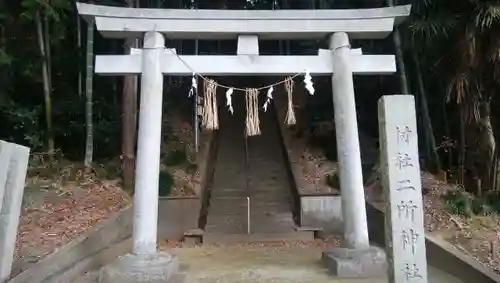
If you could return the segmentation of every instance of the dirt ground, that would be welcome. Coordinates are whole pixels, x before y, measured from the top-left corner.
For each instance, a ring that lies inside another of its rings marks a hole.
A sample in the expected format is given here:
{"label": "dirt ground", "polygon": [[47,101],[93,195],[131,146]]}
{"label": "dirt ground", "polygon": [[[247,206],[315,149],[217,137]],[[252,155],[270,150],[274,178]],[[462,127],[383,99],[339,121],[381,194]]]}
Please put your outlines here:
{"label": "dirt ground", "polygon": [[[342,279],[330,277],[327,270],[320,261],[322,252],[331,247],[339,245],[337,241],[323,242],[318,240],[312,243],[296,242],[223,246],[206,246],[187,248],[173,248],[168,244],[160,245],[160,248],[176,255],[181,263],[181,267],[186,275],[185,282],[200,283],[296,283],[387,283],[387,278],[353,279]],[[429,272],[429,283],[462,283],[456,279],[430,267]]]}
{"label": "dirt ground", "polygon": [[[160,243],[159,249],[176,256],[180,263],[180,271],[185,282],[194,283],[387,283],[387,279],[383,277],[379,278],[359,279],[342,279],[331,276],[320,260],[322,252],[338,245],[338,239],[332,239],[325,242],[318,240],[314,242],[285,242],[224,245],[207,245],[192,247],[182,247],[182,243]],[[429,266],[429,283],[464,283],[451,276]],[[98,271],[93,271],[77,279],[74,283],[97,283]]]}

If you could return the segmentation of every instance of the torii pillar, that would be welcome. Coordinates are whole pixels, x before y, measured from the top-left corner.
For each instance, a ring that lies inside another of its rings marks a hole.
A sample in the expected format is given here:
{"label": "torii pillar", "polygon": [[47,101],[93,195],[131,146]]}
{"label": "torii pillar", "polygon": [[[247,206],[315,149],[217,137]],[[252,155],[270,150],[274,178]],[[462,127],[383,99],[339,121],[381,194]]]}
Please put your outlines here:
{"label": "torii pillar", "polygon": [[356,112],[353,76],[349,60],[351,56],[349,39],[347,34],[343,32],[331,34],[329,46],[333,53],[334,69],[332,76],[332,87],[338,161],[344,233],[344,247],[336,248],[323,253],[322,259],[333,274],[343,278],[374,277],[384,276],[387,269],[386,257],[383,249],[370,246],[368,233],[366,209],[361,160],[358,128]]}
{"label": "torii pillar", "polygon": [[158,180],[159,176],[162,120],[162,109],[163,75],[161,71],[160,57],[165,47],[164,35],[157,32],[147,32],[144,37],[144,45],[142,53],[141,91],[140,98],[139,123],[135,192],[133,207],[133,242],[132,253],[120,257],[115,261],[101,269],[99,277],[99,283],[139,283],[143,282],[154,283],[164,283],[173,282],[178,268],[178,263],[175,257],[167,253],[157,252],[158,191]]}

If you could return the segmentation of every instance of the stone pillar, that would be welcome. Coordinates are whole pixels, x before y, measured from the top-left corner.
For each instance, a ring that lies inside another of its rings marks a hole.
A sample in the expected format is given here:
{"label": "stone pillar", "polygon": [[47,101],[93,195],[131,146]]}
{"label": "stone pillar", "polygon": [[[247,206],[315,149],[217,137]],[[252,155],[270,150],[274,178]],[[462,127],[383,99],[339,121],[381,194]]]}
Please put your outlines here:
{"label": "stone pillar", "polygon": [[346,242],[350,248],[365,248],[369,247],[368,233],[364,190],[362,172],[355,99],[353,80],[353,75],[349,65],[350,49],[349,39],[346,33],[335,33],[330,40],[330,47],[333,51],[334,65],[334,73],[332,77],[332,85],[336,135],[339,169],[339,175],[341,191],[342,209],[342,213],[344,221],[344,237]]}
{"label": "stone pillar", "polygon": [[132,254],[128,254],[119,258],[114,262],[102,268],[99,277],[99,283],[138,283],[142,282],[155,283],[172,282],[177,279],[176,273],[178,269],[178,264],[176,258],[167,253],[158,253],[156,248],[157,240],[158,206],[158,185],[160,162],[161,130],[162,126],[162,107],[163,75],[161,71],[160,57],[165,47],[164,36],[157,32],[146,32],[144,39],[144,47],[142,55],[141,93],[140,102],[137,159],[135,183],[133,231],[133,241]]}
{"label": "stone pillar", "polygon": [[15,251],[15,247],[24,190],[29,158],[29,148],[16,144],[0,141],[0,252],[0,282],[5,282],[9,279]]}
{"label": "stone pillar", "polygon": [[334,249],[328,252],[323,253],[323,260],[335,276],[346,277],[370,277],[384,275],[386,269],[385,254],[382,249],[371,247],[369,243],[366,211],[360,152],[353,79],[353,75],[350,66],[349,59],[351,55],[349,39],[347,34],[343,32],[332,34],[330,41],[330,48],[333,53],[334,72],[332,78],[332,85],[338,160],[344,234],[344,239],[347,247]]}
{"label": "stone pillar", "polygon": [[157,235],[158,203],[158,184],[160,164],[161,131],[162,127],[162,113],[163,75],[161,72],[160,60],[162,52],[165,48],[165,42],[162,34],[155,32],[147,32],[144,38],[144,48],[142,52],[142,67],[140,101],[138,137],[134,202],[133,254],[152,254],[156,252]]}
{"label": "stone pillar", "polygon": [[381,178],[384,191],[384,197],[387,204],[385,214],[385,243],[390,265],[388,271],[389,283],[412,281],[422,283],[428,282],[424,222],[424,208],[419,164],[418,141],[415,105],[414,95],[390,95],[381,97],[378,102],[379,124],[379,137],[381,152]]}

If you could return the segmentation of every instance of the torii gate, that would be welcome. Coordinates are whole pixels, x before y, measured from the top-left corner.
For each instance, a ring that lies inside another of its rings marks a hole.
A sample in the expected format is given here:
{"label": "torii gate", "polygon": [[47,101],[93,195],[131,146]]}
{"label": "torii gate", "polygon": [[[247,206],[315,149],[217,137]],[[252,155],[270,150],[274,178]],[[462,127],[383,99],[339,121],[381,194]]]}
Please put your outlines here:
{"label": "torii gate", "polygon": [[[78,12],[91,24],[95,23],[103,37],[116,38],[145,37],[143,50],[134,49],[129,55],[96,55],[95,72],[104,75],[141,74],[141,87],[134,209],[133,252],[101,270],[100,282],[170,282],[176,267],[175,260],[167,254],[157,253],[158,185],[160,156],[162,109],[163,75],[192,75],[193,71],[202,75],[291,75],[307,71],[312,75],[332,75],[332,83],[338,158],[339,164],[344,235],[348,248],[337,252],[339,266],[348,262],[367,272],[374,268],[366,268],[365,263],[376,264],[380,256],[369,244],[353,82],[353,75],[391,74],[397,71],[394,55],[364,55],[358,50],[351,50],[348,39],[378,39],[386,37],[393,31],[394,26],[400,23],[409,15],[411,6],[399,6],[384,8],[349,10],[192,10],[121,8],[77,3]],[[164,37],[175,39],[238,39],[237,56],[188,56],[175,54],[175,49],[166,49]],[[329,49],[312,56],[259,56],[258,39],[317,39],[329,36]],[[159,281],[151,281],[152,276]],[[136,279],[130,281],[131,275]]]}

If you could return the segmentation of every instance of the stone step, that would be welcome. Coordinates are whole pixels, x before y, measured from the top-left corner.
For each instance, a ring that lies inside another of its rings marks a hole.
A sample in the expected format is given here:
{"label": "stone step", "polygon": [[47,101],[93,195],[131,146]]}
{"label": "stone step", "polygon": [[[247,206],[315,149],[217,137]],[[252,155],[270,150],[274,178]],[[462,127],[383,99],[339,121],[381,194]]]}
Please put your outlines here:
{"label": "stone step", "polygon": [[203,238],[203,244],[224,244],[247,243],[261,243],[270,242],[293,241],[314,241],[314,233],[307,231],[291,231],[293,232],[275,233],[263,233],[241,234],[233,234],[211,233],[206,233]]}
{"label": "stone step", "polygon": [[[260,223],[271,226],[276,225],[280,225],[281,223],[285,223],[293,225],[295,224],[291,215],[277,215],[271,216],[259,214],[251,214],[250,217],[250,221],[256,224]],[[219,215],[211,215],[207,220],[207,225],[218,224],[216,223],[237,222],[241,222],[246,223],[248,218],[246,214],[229,214],[225,215],[221,214]]]}
{"label": "stone step", "polygon": [[[246,233],[248,228],[246,221],[239,221],[237,222],[231,222],[210,224],[210,223],[205,226],[205,233],[225,233],[229,234],[234,233]],[[250,228],[252,232],[267,233],[280,233],[296,231],[296,227],[295,223],[283,223],[279,224],[274,222],[273,225],[263,225],[266,223],[261,223],[253,221],[250,224]]]}
{"label": "stone step", "polygon": [[[216,164],[213,186],[209,202],[208,215],[205,230],[209,238],[214,234],[245,235],[247,231],[248,207],[247,195],[250,197],[250,218],[251,230],[256,234],[273,234],[264,236],[279,240],[286,239],[289,232],[293,234],[292,239],[301,233],[295,231],[295,224],[292,212],[293,204],[293,196],[282,154],[279,136],[273,127],[274,121],[263,121],[272,117],[262,118],[262,135],[245,139],[242,135],[238,136],[236,132],[241,132],[240,126],[244,126],[244,115],[240,117],[233,116],[230,120],[225,120],[230,116],[221,116],[221,123],[226,127],[221,127],[219,145],[219,151]],[[248,150],[247,154],[239,154],[245,150],[245,142]]]}
{"label": "stone step", "polygon": [[246,212],[248,208],[253,212],[260,211],[271,212],[275,211],[276,212],[292,212],[292,202],[283,202],[281,203],[276,201],[265,203],[261,202],[251,201],[248,205],[247,201],[236,201],[232,202],[225,199],[218,199],[210,203],[209,212],[218,210],[222,209],[233,210],[237,211],[238,210],[243,210]]}
{"label": "stone step", "polygon": [[[271,222],[282,223],[284,222],[289,223],[293,223],[293,217],[292,213],[288,211],[280,212],[253,211],[250,211],[250,217],[251,221],[264,221],[267,223]],[[232,212],[226,211],[228,212],[221,211],[220,213],[214,212],[210,213],[207,220],[210,222],[224,221],[227,219],[241,219],[246,221],[247,217],[247,211],[241,210],[236,211]]]}
{"label": "stone step", "polygon": [[249,209],[254,212],[257,211],[274,212],[272,211],[279,212],[291,212],[292,208],[292,203],[282,203],[274,202],[266,203],[250,202],[249,205],[246,201],[244,202],[236,201],[233,203],[228,204],[228,201],[222,200],[217,200],[210,203],[209,213],[210,212],[222,210],[224,211],[239,210],[245,210]]}
{"label": "stone step", "polygon": [[246,199],[247,196],[257,199],[261,199],[265,200],[268,198],[280,198],[280,200],[285,201],[292,198],[292,194],[288,190],[276,191],[267,191],[251,190],[253,189],[248,190],[226,189],[219,189],[211,191],[211,195],[213,197],[217,196],[224,197],[229,197],[236,198],[238,197]]}
{"label": "stone step", "polygon": [[[231,231],[237,231],[233,233],[239,233],[247,231],[248,227],[246,219],[227,219],[227,221],[208,222],[205,228],[206,233],[216,232],[227,233],[231,233]],[[290,232],[296,230],[296,224],[292,221],[282,222],[266,223],[265,221],[259,222],[255,220],[251,220],[250,225],[251,230],[257,232]]]}
{"label": "stone step", "polygon": [[[287,219],[291,221],[293,218],[293,214],[289,211],[284,211],[280,212],[276,211],[254,211],[250,210],[250,217],[254,219],[264,220],[267,219]],[[247,218],[247,209],[243,210],[235,210],[231,212],[230,210],[225,210],[213,211],[209,212],[208,219],[215,219],[231,217],[242,217]]]}
{"label": "stone step", "polygon": [[[235,206],[242,205],[246,206],[248,202],[247,196],[241,197],[243,196],[226,196],[221,195],[219,196],[215,196],[214,198],[213,194],[210,200],[210,204],[220,205]],[[283,205],[292,203],[292,200],[285,197],[273,199],[269,199],[263,196],[250,196],[250,206],[273,206],[282,204]]]}
{"label": "stone step", "polygon": [[263,197],[251,197],[248,201],[246,197],[228,197],[221,195],[216,195],[215,197],[211,198],[210,202],[210,206],[217,206],[224,205],[230,207],[247,207],[248,202],[252,208],[256,207],[260,208],[271,207],[287,207],[291,208],[293,202],[290,197],[288,200],[284,197],[281,199],[277,197],[267,199],[263,199]]}
{"label": "stone step", "polygon": [[[276,196],[281,195],[285,197],[292,196],[292,190],[287,188],[283,189],[274,187],[271,191],[267,186],[256,186],[247,188],[245,187],[242,188],[235,185],[231,186],[221,186],[217,187],[211,192],[212,194],[232,192],[237,192],[245,195],[246,196],[247,194],[255,196],[264,195],[274,195]],[[218,184],[213,184],[216,185]]]}
{"label": "stone step", "polygon": [[[236,226],[226,227],[222,229],[211,229],[206,231],[207,234],[226,234],[230,235],[237,234],[247,234],[247,229],[248,229],[246,225],[242,226]],[[286,229],[261,229],[261,227],[255,227],[251,226],[250,229],[251,233],[258,234],[282,234],[296,232],[295,229],[289,227],[285,230]]]}
{"label": "stone step", "polygon": [[236,215],[241,214],[245,215],[249,213],[252,215],[265,215],[269,216],[276,215],[292,215],[291,211],[291,207],[289,205],[275,206],[259,206],[251,205],[249,210],[246,205],[238,206],[226,207],[222,205],[220,206],[212,206],[209,210],[209,214],[218,215],[223,215],[234,214]]}
{"label": "stone step", "polygon": [[[272,231],[290,231],[295,230],[296,225],[293,220],[269,221],[265,219],[250,218],[251,227],[259,227],[259,230]],[[247,218],[234,218],[229,218],[223,219],[221,218],[208,220],[205,227],[205,231],[216,230],[219,228],[222,230],[226,228],[231,225],[235,225],[241,227],[247,227]]]}

